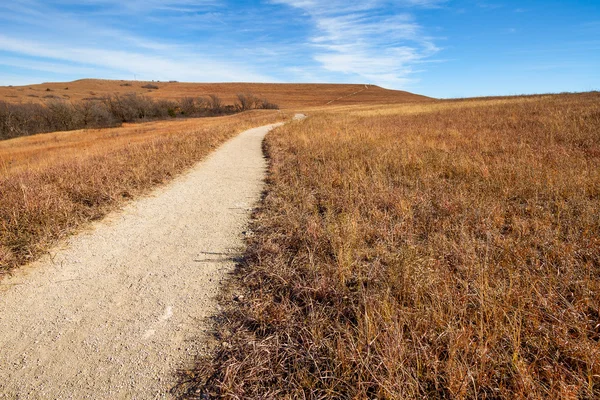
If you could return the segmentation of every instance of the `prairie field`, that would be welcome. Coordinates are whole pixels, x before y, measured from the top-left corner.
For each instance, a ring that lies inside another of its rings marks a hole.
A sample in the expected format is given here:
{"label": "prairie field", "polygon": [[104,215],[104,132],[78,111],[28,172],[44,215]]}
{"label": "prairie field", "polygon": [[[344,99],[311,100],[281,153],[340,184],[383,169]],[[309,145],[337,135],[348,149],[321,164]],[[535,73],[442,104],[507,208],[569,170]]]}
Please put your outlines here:
{"label": "prairie field", "polygon": [[469,99],[441,100],[366,85],[196,84],[153,82],[159,89],[138,89],[144,82],[84,80],[74,82],[0,88],[0,99],[17,103],[30,101],[26,92],[69,92],[69,102],[119,93],[138,93],[157,99],[178,99],[214,93],[229,103],[240,93],[252,93],[280,104],[285,111],[257,110],[226,116],[124,124],[120,127],[47,133],[0,141],[0,275],[35,259],[63,238],[192,166],[229,138],[248,128],[289,119],[296,111],[309,114],[306,120],[292,121],[269,134],[263,147],[270,163],[265,195],[252,221],[246,255],[222,295],[223,312],[216,319],[217,348],[184,374],[178,392],[192,398],[220,397],[235,398],[600,398],[600,93],[591,93]]}
{"label": "prairie field", "polygon": [[[119,127],[78,129],[0,140],[0,216],[0,273],[34,259],[58,239],[65,236],[86,221],[99,218],[119,203],[121,198],[128,198],[183,171],[233,135],[245,129],[288,119],[287,111],[248,111],[241,114],[225,117],[196,118],[140,123],[125,123]],[[31,106],[30,114],[55,105],[62,105],[81,116],[79,107],[112,98],[117,100],[130,99],[138,102],[129,107],[135,111],[140,106],[150,109],[167,101],[180,102],[187,99],[204,104],[207,96],[215,96],[224,105],[239,102],[240,95],[261,98],[270,96],[285,107],[313,108],[324,105],[367,104],[414,102],[432,102],[429,98],[402,91],[387,90],[376,86],[364,85],[311,84],[197,83],[119,81],[91,79],[62,83],[58,82],[16,87],[8,86],[0,87],[0,100],[8,104]],[[25,112],[22,120],[31,122],[33,117]],[[37,116],[44,120],[43,113]]]}
{"label": "prairie field", "polygon": [[286,114],[275,111],[249,111],[231,116],[129,124],[117,128],[80,130],[42,134],[0,141],[0,274],[34,259],[59,240],[91,220],[98,219],[126,200],[144,193],[154,186],[167,181],[199,161],[223,142],[245,129],[287,119]]}
{"label": "prairie field", "polygon": [[340,106],[315,111],[305,120],[290,123],[268,134],[265,148],[270,160],[267,194],[255,215],[245,263],[240,266],[223,300],[225,312],[219,319],[217,338],[223,344],[185,377],[189,397],[222,396],[226,398],[574,398],[600,398],[600,94],[596,93],[443,101],[427,104]]}
{"label": "prairie field", "polygon": [[237,99],[237,95],[249,93],[262,98],[266,98],[284,109],[302,107],[319,107],[331,104],[381,104],[432,101],[431,98],[403,91],[385,89],[379,86],[358,84],[284,84],[262,83],[201,83],[128,81],[93,79],[84,79],[71,82],[55,82],[21,86],[0,86],[0,101],[15,103],[44,103],[50,100],[60,100],[76,102],[87,100],[97,100],[116,94],[129,94],[144,95],[156,100],[178,100],[188,97],[194,98],[207,96],[213,94],[218,96],[227,104],[233,104]]}

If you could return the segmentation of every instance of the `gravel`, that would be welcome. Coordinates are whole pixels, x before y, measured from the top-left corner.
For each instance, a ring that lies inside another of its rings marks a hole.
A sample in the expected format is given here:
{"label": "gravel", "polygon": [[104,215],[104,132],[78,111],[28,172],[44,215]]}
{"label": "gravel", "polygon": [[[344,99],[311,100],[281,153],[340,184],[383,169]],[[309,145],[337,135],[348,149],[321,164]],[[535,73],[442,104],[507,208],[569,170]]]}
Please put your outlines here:
{"label": "gravel", "polygon": [[209,326],[207,319],[217,308],[215,299],[220,283],[233,268],[243,246],[243,234],[252,208],[260,198],[266,166],[261,149],[262,138],[275,124],[246,131],[225,144],[193,169],[148,196],[133,202],[64,242],[41,259],[20,269],[0,283],[0,398],[53,398],[70,399],[99,398],[169,398],[169,389],[177,382],[176,371],[191,365],[196,357],[208,344],[203,339]]}

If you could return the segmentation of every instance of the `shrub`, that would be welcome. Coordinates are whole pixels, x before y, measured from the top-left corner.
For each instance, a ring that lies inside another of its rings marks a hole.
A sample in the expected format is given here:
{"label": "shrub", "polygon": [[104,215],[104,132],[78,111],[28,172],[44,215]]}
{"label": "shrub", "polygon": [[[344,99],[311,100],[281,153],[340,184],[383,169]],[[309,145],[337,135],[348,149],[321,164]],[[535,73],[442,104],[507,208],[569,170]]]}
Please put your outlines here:
{"label": "shrub", "polygon": [[223,111],[223,107],[221,99],[216,95],[212,94],[210,96],[209,94],[208,105],[209,109],[216,114],[220,113]]}
{"label": "shrub", "polygon": [[159,87],[155,85],[151,84],[148,84],[141,86],[142,88],[147,89],[159,89]]}
{"label": "shrub", "polygon": [[270,102],[266,99],[262,99],[260,103],[260,106],[256,108],[267,109],[279,109],[279,106],[276,104]]}
{"label": "shrub", "polygon": [[46,122],[49,129],[55,131],[77,129],[75,113],[75,108],[70,104],[61,100],[55,100],[47,103],[47,105],[42,115]]}
{"label": "shrub", "polygon": [[240,111],[243,111],[252,109],[256,108],[257,104],[259,103],[259,99],[257,97],[250,93],[245,93],[247,94],[238,94],[237,97],[238,101],[237,106]]}
{"label": "shrub", "polygon": [[94,128],[119,126],[119,124],[115,117],[108,110],[103,103],[100,103],[96,99],[84,101],[74,106],[77,112],[78,121],[80,126]]}
{"label": "shrub", "polygon": [[194,99],[190,97],[186,97],[180,100],[180,107],[181,113],[182,115],[191,116],[195,114],[196,112],[196,104]]}
{"label": "shrub", "polygon": [[0,101],[0,139],[7,139],[20,136],[47,131],[47,128],[41,114],[45,111],[43,106],[38,104],[12,104]]}

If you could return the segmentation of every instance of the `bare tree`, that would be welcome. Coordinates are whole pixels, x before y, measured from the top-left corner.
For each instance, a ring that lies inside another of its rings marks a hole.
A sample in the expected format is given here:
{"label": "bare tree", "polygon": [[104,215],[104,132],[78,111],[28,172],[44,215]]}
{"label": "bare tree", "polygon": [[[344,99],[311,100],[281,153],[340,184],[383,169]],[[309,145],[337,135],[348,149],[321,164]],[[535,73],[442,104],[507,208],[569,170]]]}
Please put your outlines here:
{"label": "bare tree", "polygon": [[241,94],[237,94],[238,102],[237,106],[240,111],[250,110],[251,109],[256,108],[257,104],[259,103],[259,99],[257,97],[250,93],[243,94],[239,93]]}
{"label": "bare tree", "polygon": [[188,116],[192,116],[196,114],[197,110],[196,105],[196,101],[191,97],[186,97],[182,99],[181,99],[179,103],[180,110],[183,115]]}
{"label": "bare tree", "polygon": [[221,113],[223,109],[223,105],[221,100],[218,96],[214,94],[210,94],[208,102],[210,110],[215,113],[217,114]]}

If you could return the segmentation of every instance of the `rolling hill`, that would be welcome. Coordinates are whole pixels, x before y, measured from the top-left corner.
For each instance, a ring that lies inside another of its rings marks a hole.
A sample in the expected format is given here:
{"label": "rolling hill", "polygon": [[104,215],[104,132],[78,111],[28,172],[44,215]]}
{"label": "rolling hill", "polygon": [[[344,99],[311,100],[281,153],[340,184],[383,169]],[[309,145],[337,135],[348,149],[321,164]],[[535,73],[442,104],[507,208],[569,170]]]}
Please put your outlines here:
{"label": "rolling hill", "polygon": [[196,97],[216,94],[227,104],[234,103],[237,93],[250,93],[278,104],[282,109],[330,105],[371,104],[382,104],[431,101],[431,98],[404,91],[390,90],[375,85],[353,84],[298,84],[248,83],[192,83],[131,81],[91,79],[83,79],[70,82],[58,82],[37,84],[22,86],[0,86],[0,100],[15,103],[44,102],[53,99],[77,101],[85,99],[98,99],[116,93],[136,93],[162,99],[179,99],[185,97]]}

